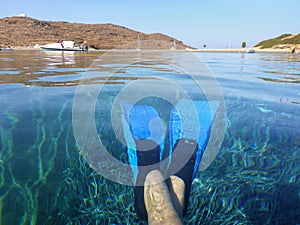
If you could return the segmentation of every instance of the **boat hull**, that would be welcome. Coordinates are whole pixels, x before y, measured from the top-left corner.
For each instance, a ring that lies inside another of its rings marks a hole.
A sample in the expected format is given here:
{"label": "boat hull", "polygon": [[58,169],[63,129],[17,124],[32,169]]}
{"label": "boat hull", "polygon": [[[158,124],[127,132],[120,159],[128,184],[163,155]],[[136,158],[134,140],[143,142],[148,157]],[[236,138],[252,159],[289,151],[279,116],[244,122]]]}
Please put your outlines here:
{"label": "boat hull", "polygon": [[75,42],[73,41],[63,41],[60,43],[52,43],[41,46],[42,49],[52,51],[86,51],[88,50],[87,46],[84,45],[83,48],[75,47],[74,46]]}
{"label": "boat hull", "polygon": [[40,47],[44,50],[51,51],[87,51],[87,50],[75,48],[58,48],[44,47]]}

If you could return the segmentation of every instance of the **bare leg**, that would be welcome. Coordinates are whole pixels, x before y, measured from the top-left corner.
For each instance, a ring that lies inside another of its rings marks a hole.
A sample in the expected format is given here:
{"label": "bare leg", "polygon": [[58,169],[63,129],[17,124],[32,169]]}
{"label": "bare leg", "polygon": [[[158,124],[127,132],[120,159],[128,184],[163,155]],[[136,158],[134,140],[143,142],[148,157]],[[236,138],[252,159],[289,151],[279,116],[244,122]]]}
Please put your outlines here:
{"label": "bare leg", "polygon": [[148,213],[148,221],[149,225],[157,225],[161,224],[170,225],[182,225],[182,222],[173,206],[170,193],[167,186],[163,180],[163,177],[159,170],[155,170],[150,172],[147,176],[145,181],[144,194],[145,203],[146,209]]}
{"label": "bare leg", "polygon": [[170,191],[171,197],[174,207],[181,219],[183,218],[184,201],[185,189],[185,185],[184,181],[180,178],[176,176],[171,176],[170,179]]}

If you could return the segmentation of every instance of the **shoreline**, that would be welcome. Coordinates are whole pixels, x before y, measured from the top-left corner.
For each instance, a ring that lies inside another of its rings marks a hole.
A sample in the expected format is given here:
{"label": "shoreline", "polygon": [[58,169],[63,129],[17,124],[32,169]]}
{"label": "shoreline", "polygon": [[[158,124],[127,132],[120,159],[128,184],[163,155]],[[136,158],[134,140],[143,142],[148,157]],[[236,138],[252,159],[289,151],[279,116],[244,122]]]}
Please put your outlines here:
{"label": "shoreline", "polygon": [[[269,48],[265,49],[255,48],[234,48],[230,49],[227,48],[223,49],[186,49],[170,50],[176,52],[201,52],[206,53],[204,52],[219,53],[247,53],[247,50],[254,50],[256,54],[257,53],[291,53],[291,49],[287,48],[281,49],[275,49]],[[15,47],[11,48],[11,49],[19,51],[33,50],[36,51],[43,51],[43,49],[39,48],[16,47]],[[118,49],[89,49],[89,51],[94,52],[101,52],[105,51],[120,50]],[[164,49],[163,51],[169,51]]]}
{"label": "shoreline", "polygon": [[224,53],[247,53],[247,50],[253,50],[257,53],[290,53],[291,51],[291,50],[287,48],[283,49],[275,49],[269,48],[265,49],[255,48],[234,48],[230,49],[191,49],[187,51],[196,52],[207,52]]}

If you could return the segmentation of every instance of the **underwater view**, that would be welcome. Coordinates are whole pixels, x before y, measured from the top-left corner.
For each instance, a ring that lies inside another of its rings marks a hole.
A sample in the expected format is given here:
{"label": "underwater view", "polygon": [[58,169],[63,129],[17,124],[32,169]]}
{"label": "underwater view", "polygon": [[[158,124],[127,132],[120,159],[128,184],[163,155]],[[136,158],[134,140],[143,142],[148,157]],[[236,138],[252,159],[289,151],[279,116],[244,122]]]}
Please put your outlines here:
{"label": "underwater view", "polygon": [[[173,101],[184,96],[199,100],[217,100],[222,102],[224,117],[218,126],[210,148],[216,153],[215,157],[198,171],[192,185],[189,208],[183,220],[184,224],[205,224],[209,225],[230,224],[300,224],[300,55],[283,53],[189,53],[177,51],[136,51],[128,52],[124,51],[75,53],[38,51],[16,51],[0,53],[0,224],[6,225],[23,224],[54,224],[58,225],[101,224],[148,224],[140,220],[134,210],[134,187],[126,179],[127,174],[115,165],[110,165],[108,172],[95,167],[98,159],[84,154],[84,146],[78,140],[89,142],[89,123],[94,124],[94,133],[111,156],[124,164],[128,164],[127,150],[122,129],[120,102],[131,101],[133,97],[141,103],[155,106],[167,126]],[[94,114],[85,118],[84,112],[90,107]],[[87,97],[77,106],[80,97],[84,90]],[[75,123],[82,115],[88,122]],[[169,148],[168,132],[165,139],[165,149]],[[90,95],[94,100],[90,106],[88,99]],[[142,86],[136,85],[137,81],[142,82]],[[133,93],[126,90],[133,88]],[[146,97],[138,95],[142,92]],[[79,117],[75,118],[76,111]]]}

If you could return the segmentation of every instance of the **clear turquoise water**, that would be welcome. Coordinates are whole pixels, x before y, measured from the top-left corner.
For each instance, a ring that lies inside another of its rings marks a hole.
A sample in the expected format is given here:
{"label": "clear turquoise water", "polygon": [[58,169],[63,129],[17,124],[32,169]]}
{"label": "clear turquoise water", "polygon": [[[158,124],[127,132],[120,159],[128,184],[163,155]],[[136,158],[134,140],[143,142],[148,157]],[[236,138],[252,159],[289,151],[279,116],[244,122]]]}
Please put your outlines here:
{"label": "clear turquoise water", "polygon": [[[133,210],[133,187],[117,184],[106,179],[98,174],[88,165],[80,154],[74,137],[72,125],[72,106],[76,87],[86,70],[95,71],[99,69],[93,64],[99,60],[100,53],[70,54],[51,54],[39,51],[0,52],[0,216],[2,224],[141,224]],[[198,173],[193,185],[189,210],[184,220],[185,224],[300,224],[300,59],[300,55],[278,54],[197,53],[198,57],[205,62],[216,76],[224,96],[226,107],[226,132],[220,151],[213,163],[204,171]],[[126,161],[125,147],[116,138],[109,119],[109,107],[105,107],[97,112],[97,128],[106,147],[121,160]],[[110,107],[119,90],[140,74],[139,68],[132,68],[127,71],[118,71],[117,75],[107,87],[107,92],[100,97]],[[185,82],[185,75],[180,76],[165,65],[151,65],[144,74],[174,77],[180,82]],[[122,66],[122,62],[116,62],[114,66]],[[107,68],[112,66],[109,61]]]}

